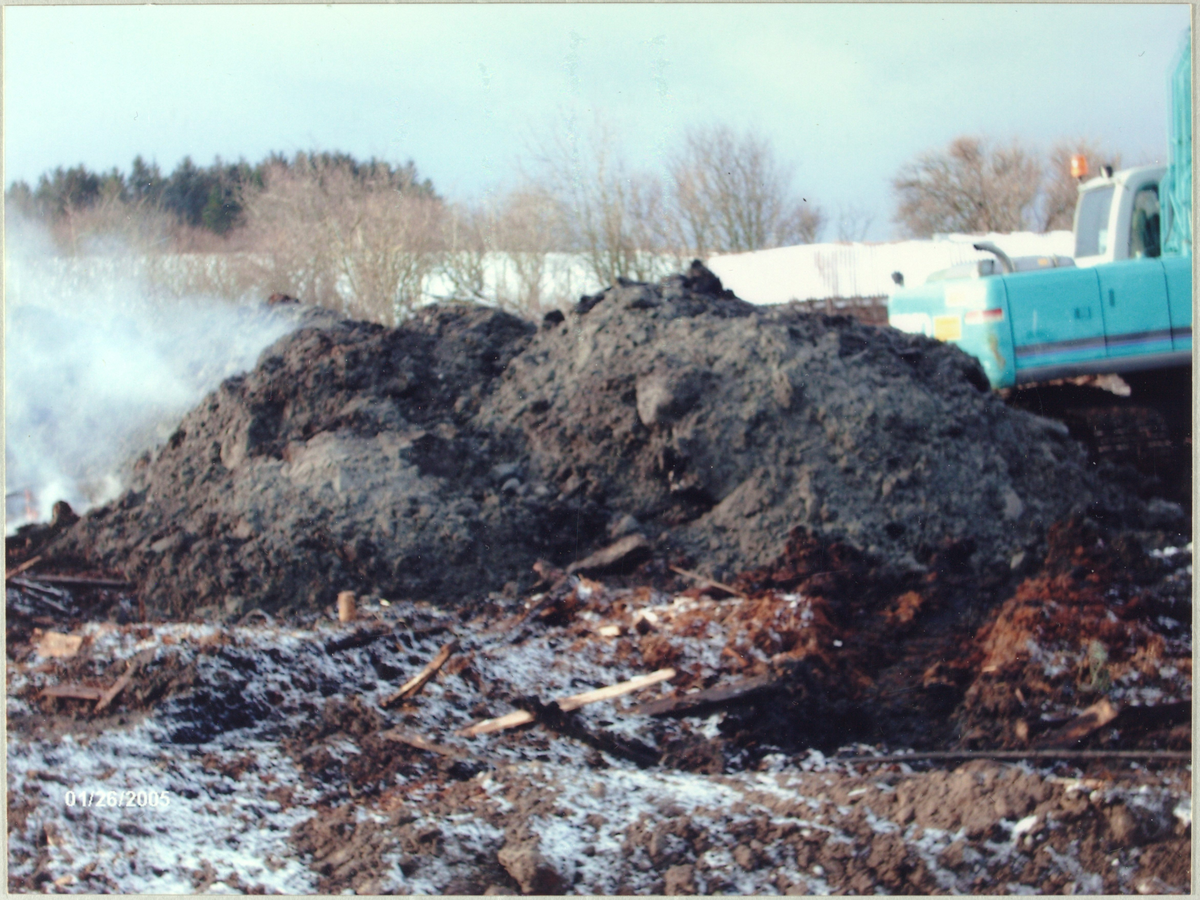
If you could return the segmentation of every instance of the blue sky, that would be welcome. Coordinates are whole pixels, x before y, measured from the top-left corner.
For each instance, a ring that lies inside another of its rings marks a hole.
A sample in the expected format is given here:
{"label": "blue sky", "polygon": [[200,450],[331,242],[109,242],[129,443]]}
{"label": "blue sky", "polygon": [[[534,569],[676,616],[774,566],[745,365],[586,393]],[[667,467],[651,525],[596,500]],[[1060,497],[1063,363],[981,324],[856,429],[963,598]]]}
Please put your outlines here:
{"label": "blue sky", "polygon": [[565,123],[603,117],[615,131],[628,161],[654,171],[688,126],[720,123],[756,130],[795,168],[795,186],[832,216],[848,205],[870,212],[874,240],[892,235],[890,180],[902,164],[967,132],[1046,147],[1061,138],[1091,135],[1132,163],[1162,160],[1166,143],[1166,71],[1190,16],[1184,5],[825,5],[787,4],[472,5],[9,7],[4,10],[4,181],[29,180],[54,166],[127,167],[139,152],[169,172],[185,154],[206,165],[215,157],[255,161],[271,151],[338,150],[400,162],[411,159],[445,196],[466,200],[513,183],[531,148]]}

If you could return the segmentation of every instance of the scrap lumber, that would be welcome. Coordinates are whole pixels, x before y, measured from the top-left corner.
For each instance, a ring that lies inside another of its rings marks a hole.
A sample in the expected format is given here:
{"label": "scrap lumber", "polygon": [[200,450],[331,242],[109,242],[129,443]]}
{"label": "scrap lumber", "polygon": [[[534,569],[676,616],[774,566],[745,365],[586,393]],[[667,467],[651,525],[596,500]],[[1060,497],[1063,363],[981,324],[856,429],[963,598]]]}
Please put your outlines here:
{"label": "scrap lumber", "polygon": [[129,668],[117,681],[114,685],[104,692],[96,706],[93,712],[100,712],[110,705],[113,700],[128,686],[131,681],[136,670],[136,665],[130,664]]}
{"label": "scrap lumber", "polygon": [[398,728],[394,728],[387,731],[381,732],[379,736],[384,739],[408,745],[418,749],[454,758],[468,758],[472,755],[458,748],[432,742],[421,736]]}
{"label": "scrap lumber", "polygon": [[[639,676],[621,683],[569,696],[552,702],[559,711],[568,712],[589,704],[618,697],[674,678],[677,670],[670,668],[665,668],[643,676]],[[459,732],[461,735],[470,737],[497,732],[533,722],[538,718],[535,714],[527,710],[520,710],[503,716],[481,721]]]}
{"label": "scrap lumber", "polygon": [[75,684],[63,684],[44,687],[40,696],[55,698],[66,698],[88,700],[99,700],[106,694],[106,689],[97,687]]}
{"label": "scrap lumber", "polygon": [[649,558],[652,552],[650,543],[642,534],[632,534],[594,552],[585,558],[570,564],[566,570],[568,574],[580,574],[601,575],[628,570]]}
{"label": "scrap lumber", "polygon": [[52,588],[39,585],[20,577],[12,579],[11,584],[26,591],[25,596],[32,601],[43,605],[65,616],[71,616],[71,610],[50,598],[54,597],[64,599],[63,595]]}
{"label": "scrap lumber", "polygon": [[557,706],[564,711],[570,711],[592,703],[614,698],[674,678],[677,672],[672,668],[664,668],[644,676],[639,676],[622,683],[581,693],[556,701]]}
{"label": "scrap lumber", "polygon": [[381,706],[386,708],[414,696],[422,690],[425,685],[442,667],[458,647],[458,639],[453,639],[440,649],[438,653],[419,673],[404,684],[393,694],[382,701]]}
{"label": "scrap lumber", "polygon": [[19,574],[28,570],[41,561],[42,557],[39,555],[33,557],[10,570],[6,571],[5,577],[5,581]]}
{"label": "scrap lumber", "polygon": [[743,592],[727,584],[715,580],[696,572],[674,566],[670,566],[671,571],[699,582],[705,586],[715,587],[729,594],[743,599],[747,599],[747,595]]}
{"label": "scrap lumber", "polygon": [[74,656],[81,647],[83,640],[82,635],[71,635],[50,631],[45,633],[38,639],[37,650],[38,654],[47,657],[68,658]]}
{"label": "scrap lumber", "polygon": [[342,591],[337,596],[337,612],[339,621],[343,623],[353,621],[356,617],[356,598],[353,591]]}
{"label": "scrap lumber", "polygon": [[1042,736],[1037,742],[1039,746],[1046,747],[1066,746],[1077,743],[1115,719],[1119,710],[1105,697],[1091,706],[1061,727]]}
{"label": "scrap lumber", "polygon": [[572,595],[576,588],[570,581],[564,580],[559,582],[539,599],[516,620],[513,632],[508,639],[509,643],[517,643],[524,639],[530,632],[530,627],[533,622],[540,620],[544,620],[553,615],[560,603]]}
{"label": "scrap lumber", "polygon": [[644,715],[656,717],[697,715],[717,707],[747,700],[780,689],[785,680],[771,674],[747,679],[734,684],[717,686],[712,688],[652,702],[635,707],[631,712],[636,715]]}
{"label": "scrap lumber", "polygon": [[118,590],[133,590],[136,586],[131,581],[78,576],[38,574],[26,576],[51,585],[58,584],[68,586],[84,588],[88,587]]}

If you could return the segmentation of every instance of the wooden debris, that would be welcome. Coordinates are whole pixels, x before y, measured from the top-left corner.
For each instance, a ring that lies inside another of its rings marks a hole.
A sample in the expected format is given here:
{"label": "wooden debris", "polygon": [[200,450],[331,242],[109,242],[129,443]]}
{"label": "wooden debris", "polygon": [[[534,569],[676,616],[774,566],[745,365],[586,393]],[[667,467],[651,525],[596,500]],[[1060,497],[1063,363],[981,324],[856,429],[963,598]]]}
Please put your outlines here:
{"label": "wooden debris", "polygon": [[458,647],[458,639],[453,639],[440,649],[437,655],[425,666],[423,670],[404,684],[393,694],[382,701],[381,705],[385,708],[410,698],[420,692],[425,685],[442,667]]}
{"label": "wooden debris", "polygon": [[41,574],[27,575],[27,577],[43,583],[54,585],[56,584],[75,587],[85,588],[89,587],[116,590],[133,590],[136,586],[131,581],[75,576]]}
{"label": "wooden debris", "polygon": [[1105,697],[1084,711],[1065,725],[1040,737],[1037,741],[1038,745],[1044,747],[1066,746],[1077,743],[1115,719],[1119,710]]}
{"label": "wooden debris", "polygon": [[731,595],[744,599],[748,599],[745,593],[729,585],[715,580],[696,572],[673,566],[669,569],[674,572],[699,582],[704,586],[715,587]]}
{"label": "wooden debris", "polygon": [[611,624],[602,626],[597,629],[597,634],[603,637],[608,637],[612,638],[619,637],[622,632],[621,625]]}
{"label": "wooden debris", "polygon": [[356,618],[356,600],[354,592],[350,591],[342,591],[337,596],[337,608],[338,618],[340,622],[344,623],[352,621]]}
{"label": "wooden debris", "polygon": [[83,637],[79,635],[69,635],[51,631],[43,634],[38,642],[37,651],[41,656],[63,658],[70,658],[77,653],[83,642]]}
{"label": "wooden debris", "polygon": [[6,581],[11,578],[19,574],[28,570],[41,561],[42,557],[39,555],[33,557],[25,562],[10,570],[6,571],[5,577]]}
{"label": "wooden debris", "polygon": [[394,728],[387,731],[381,732],[379,736],[385,739],[401,743],[429,752],[454,758],[468,758],[472,755],[461,749],[432,742],[421,736],[398,728]]}
{"label": "wooden debris", "polygon": [[783,685],[783,680],[773,675],[764,675],[729,685],[725,685],[644,704],[631,710],[632,714],[654,716],[683,716],[696,715],[714,708],[742,701],[777,690]]}
{"label": "wooden debris", "polygon": [[125,674],[122,675],[113,686],[103,693],[93,712],[100,712],[107,708],[111,703],[130,683],[136,670],[136,666],[131,663]]}
{"label": "wooden debris", "polygon": [[[563,712],[571,711],[592,703],[615,698],[671,679],[677,674],[673,668],[666,668],[643,676],[639,676],[622,683],[577,694],[554,701],[553,705]],[[471,737],[501,731],[533,722],[538,717],[526,710],[520,710],[503,716],[478,722],[459,732],[460,735]]]}
{"label": "wooden debris", "polygon": [[45,687],[41,692],[41,696],[56,698],[67,698],[89,700],[99,700],[107,693],[105,688],[74,684],[63,684]]}
{"label": "wooden debris", "polygon": [[595,575],[628,570],[643,562],[651,556],[651,544],[642,534],[631,534],[611,544],[568,566],[568,574],[584,573]]}
{"label": "wooden debris", "polygon": [[539,559],[533,564],[532,569],[539,577],[542,583],[555,587],[564,582],[567,577],[567,573],[563,570],[558,568],[548,561],[543,559]]}
{"label": "wooden debris", "polygon": [[63,593],[49,587],[43,586],[27,580],[23,577],[12,578],[11,584],[27,592],[26,596],[34,602],[48,607],[62,615],[71,616],[71,611],[53,598],[67,599]]}
{"label": "wooden debris", "polygon": [[[535,621],[547,622],[556,615],[568,615],[578,607],[578,586],[565,579],[559,582],[532,605],[516,622],[516,626],[512,634],[508,639],[509,643],[517,643],[525,638],[530,632],[530,624]],[[583,578],[578,578],[579,584],[596,589],[598,585]]]}
{"label": "wooden debris", "polygon": [[677,670],[670,668],[664,668],[644,676],[639,676],[621,683],[578,694],[556,701],[557,706],[564,711],[570,711],[589,704],[621,696],[674,678]]}

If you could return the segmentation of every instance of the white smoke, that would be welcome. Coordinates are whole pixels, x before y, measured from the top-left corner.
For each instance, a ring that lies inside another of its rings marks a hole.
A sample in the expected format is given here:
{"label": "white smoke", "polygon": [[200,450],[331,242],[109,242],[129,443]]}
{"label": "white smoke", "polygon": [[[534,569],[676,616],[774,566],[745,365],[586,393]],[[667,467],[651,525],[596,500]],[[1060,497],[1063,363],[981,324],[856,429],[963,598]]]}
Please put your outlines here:
{"label": "white smoke", "polygon": [[259,304],[201,297],[160,298],[145,288],[138,256],[116,253],[67,258],[54,255],[48,239],[31,226],[7,216],[5,235],[5,330],[4,345],[6,534],[32,519],[46,520],[55,501],[65,499],[79,512],[114,498],[122,488],[120,473],[125,462],[169,436],[185,413],[224,378],[252,367],[262,349],[294,327],[294,321]]}

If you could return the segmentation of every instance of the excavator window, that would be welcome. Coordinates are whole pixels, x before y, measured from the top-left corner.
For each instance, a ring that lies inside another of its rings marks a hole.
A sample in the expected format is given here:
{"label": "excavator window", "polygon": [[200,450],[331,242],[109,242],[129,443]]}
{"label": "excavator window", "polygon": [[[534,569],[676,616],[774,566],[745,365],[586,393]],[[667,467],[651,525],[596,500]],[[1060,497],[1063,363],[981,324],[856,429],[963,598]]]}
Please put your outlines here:
{"label": "excavator window", "polygon": [[1133,206],[1130,240],[1130,258],[1154,258],[1160,256],[1160,209],[1157,185],[1150,185],[1140,189],[1135,196]]}
{"label": "excavator window", "polygon": [[1114,190],[1112,184],[1081,193],[1076,216],[1076,239],[1075,258],[1103,255],[1108,250],[1108,228],[1109,216]]}

